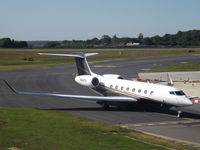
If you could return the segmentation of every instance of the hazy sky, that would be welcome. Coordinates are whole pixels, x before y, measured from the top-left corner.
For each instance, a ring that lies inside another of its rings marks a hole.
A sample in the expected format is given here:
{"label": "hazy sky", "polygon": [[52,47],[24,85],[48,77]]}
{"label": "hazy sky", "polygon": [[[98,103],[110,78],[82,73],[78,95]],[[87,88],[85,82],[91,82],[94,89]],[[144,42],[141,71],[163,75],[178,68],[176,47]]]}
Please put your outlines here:
{"label": "hazy sky", "polygon": [[132,37],[137,37],[141,31],[146,36],[163,35],[167,33],[173,34],[180,30],[183,31],[194,29],[200,29],[200,0],[0,0],[0,37],[9,37],[16,40],[65,40],[80,39],[84,40],[96,37],[100,38],[103,34],[107,34],[111,36],[115,34],[119,37],[123,37],[127,36]]}

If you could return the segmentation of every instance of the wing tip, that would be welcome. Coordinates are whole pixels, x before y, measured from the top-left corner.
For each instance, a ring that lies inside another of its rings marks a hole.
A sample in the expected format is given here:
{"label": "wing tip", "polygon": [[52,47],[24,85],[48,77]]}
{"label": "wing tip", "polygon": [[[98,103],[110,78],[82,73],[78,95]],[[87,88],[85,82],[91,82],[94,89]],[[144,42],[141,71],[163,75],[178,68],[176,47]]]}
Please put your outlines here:
{"label": "wing tip", "polygon": [[6,80],[3,80],[5,84],[9,87],[9,89],[15,93],[18,93],[16,89],[11,86]]}

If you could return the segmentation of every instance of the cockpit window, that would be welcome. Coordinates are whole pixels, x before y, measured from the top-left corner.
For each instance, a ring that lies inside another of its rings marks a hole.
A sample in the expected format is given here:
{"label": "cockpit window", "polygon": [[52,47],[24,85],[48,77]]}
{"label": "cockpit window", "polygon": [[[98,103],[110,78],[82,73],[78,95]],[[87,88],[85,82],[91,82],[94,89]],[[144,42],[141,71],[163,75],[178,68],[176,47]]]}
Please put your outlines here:
{"label": "cockpit window", "polygon": [[181,96],[186,94],[182,91],[175,91],[176,95]]}
{"label": "cockpit window", "polygon": [[118,79],[125,79],[123,77],[119,76]]}
{"label": "cockpit window", "polygon": [[174,95],[181,96],[186,94],[182,91],[171,91],[169,93],[172,95]]}

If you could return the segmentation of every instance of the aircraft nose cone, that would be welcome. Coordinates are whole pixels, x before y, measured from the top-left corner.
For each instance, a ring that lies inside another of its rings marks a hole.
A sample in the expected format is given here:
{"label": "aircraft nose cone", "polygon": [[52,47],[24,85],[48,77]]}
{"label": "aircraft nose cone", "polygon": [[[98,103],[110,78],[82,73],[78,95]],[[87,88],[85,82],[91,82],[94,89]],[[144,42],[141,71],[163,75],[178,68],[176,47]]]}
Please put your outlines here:
{"label": "aircraft nose cone", "polygon": [[189,99],[188,98],[184,100],[184,102],[185,106],[189,106],[193,105],[193,102]]}
{"label": "aircraft nose cone", "polygon": [[193,103],[190,99],[186,98],[185,98],[181,97],[183,98],[178,99],[178,102],[179,106],[189,106],[193,105]]}

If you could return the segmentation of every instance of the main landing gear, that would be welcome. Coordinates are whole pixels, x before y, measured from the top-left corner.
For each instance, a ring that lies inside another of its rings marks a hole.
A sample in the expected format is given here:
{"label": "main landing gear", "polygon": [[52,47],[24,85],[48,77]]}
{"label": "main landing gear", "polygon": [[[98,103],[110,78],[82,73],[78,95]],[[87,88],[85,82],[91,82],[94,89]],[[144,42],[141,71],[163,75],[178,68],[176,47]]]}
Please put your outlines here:
{"label": "main landing gear", "polygon": [[102,108],[105,110],[109,109],[109,104],[105,102],[103,103],[102,104]]}
{"label": "main landing gear", "polygon": [[100,104],[104,110],[108,110],[110,107],[108,102],[97,102],[97,104]]}

